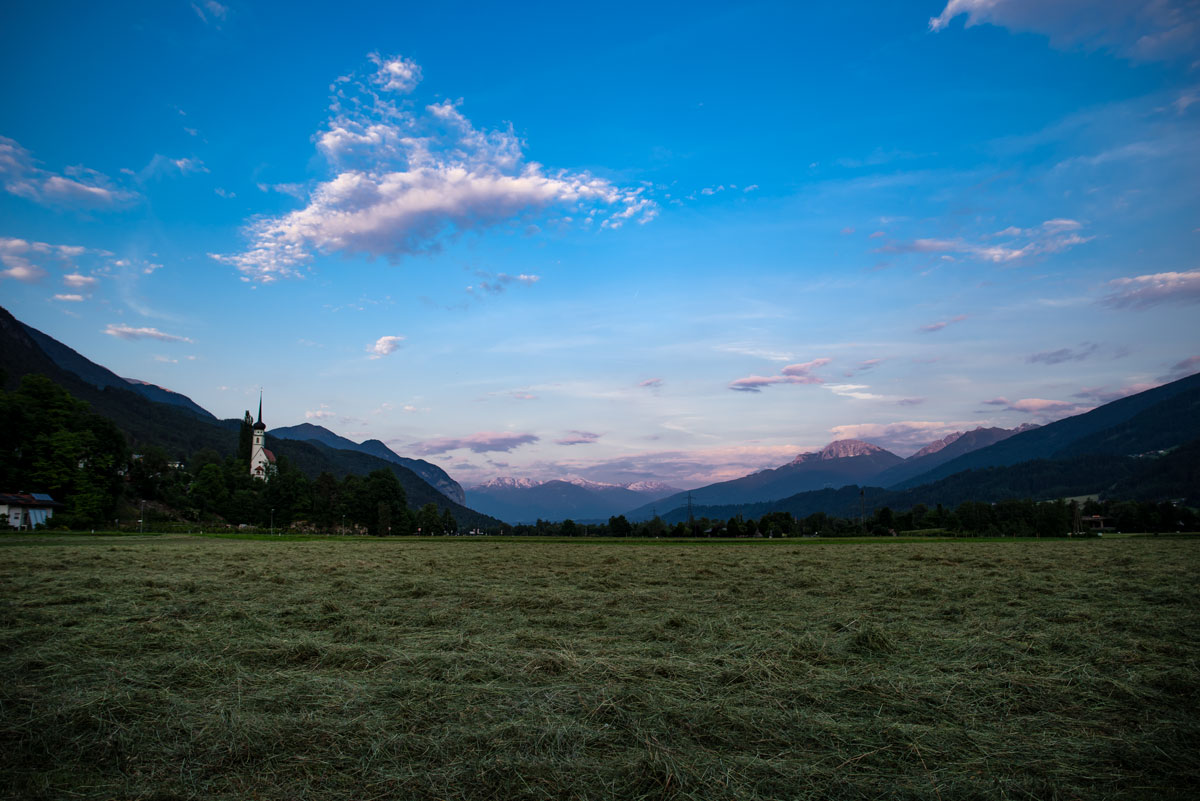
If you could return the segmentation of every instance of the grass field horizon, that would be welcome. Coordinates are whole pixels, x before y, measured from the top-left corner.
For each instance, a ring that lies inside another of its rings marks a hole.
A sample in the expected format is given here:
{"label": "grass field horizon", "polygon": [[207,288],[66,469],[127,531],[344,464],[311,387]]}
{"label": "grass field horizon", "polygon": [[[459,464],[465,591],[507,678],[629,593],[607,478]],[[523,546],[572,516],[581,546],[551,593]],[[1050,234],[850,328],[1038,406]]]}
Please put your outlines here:
{"label": "grass field horizon", "polygon": [[849,541],[641,541],[657,547],[613,548],[613,541],[307,538],[122,534],[0,537],[2,708],[4,796],[14,798],[815,798],[1186,798],[1200,769],[1197,677],[1200,541],[1183,536],[1065,540]]}

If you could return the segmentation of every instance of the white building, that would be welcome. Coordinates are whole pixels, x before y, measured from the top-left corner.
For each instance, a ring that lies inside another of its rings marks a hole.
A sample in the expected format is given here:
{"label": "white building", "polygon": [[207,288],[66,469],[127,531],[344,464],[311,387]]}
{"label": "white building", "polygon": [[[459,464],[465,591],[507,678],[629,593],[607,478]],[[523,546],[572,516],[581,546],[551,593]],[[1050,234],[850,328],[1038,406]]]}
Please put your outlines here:
{"label": "white building", "polygon": [[62,505],[53,500],[50,495],[42,493],[0,493],[0,519],[5,519],[10,527],[20,530],[31,530],[36,526],[44,524],[52,517],[54,508]]}
{"label": "white building", "polygon": [[253,424],[253,436],[251,454],[249,467],[251,476],[267,481],[273,471],[273,466],[276,461],[275,455],[265,447],[265,425],[262,421],[262,399],[260,393],[260,403],[257,422]]}

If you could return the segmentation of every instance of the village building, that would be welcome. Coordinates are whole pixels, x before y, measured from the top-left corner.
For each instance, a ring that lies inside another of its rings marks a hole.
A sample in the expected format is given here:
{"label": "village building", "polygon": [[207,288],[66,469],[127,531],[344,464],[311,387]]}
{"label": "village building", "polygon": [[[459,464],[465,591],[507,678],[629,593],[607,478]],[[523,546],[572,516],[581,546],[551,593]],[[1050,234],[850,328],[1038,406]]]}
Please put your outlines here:
{"label": "village building", "polygon": [[[251,453],[249,468],[251,476],[265,481],[271,476],[276,459],[275,455],[265,447],[265,435],[266,427],[262,420],[262,399],[260,393],[260,403],[257,422],[253,423],[253,433]],[[247,411],[247,420],[250,415]]]}
{"label": "village building", "polygon": [[20,530],[31,530],[35,527],[46,523],[53,515],[53,509],[63,505],[52,499],[50,495],[42,493],[0,493],[0,519],[5,520],[10,527]]}

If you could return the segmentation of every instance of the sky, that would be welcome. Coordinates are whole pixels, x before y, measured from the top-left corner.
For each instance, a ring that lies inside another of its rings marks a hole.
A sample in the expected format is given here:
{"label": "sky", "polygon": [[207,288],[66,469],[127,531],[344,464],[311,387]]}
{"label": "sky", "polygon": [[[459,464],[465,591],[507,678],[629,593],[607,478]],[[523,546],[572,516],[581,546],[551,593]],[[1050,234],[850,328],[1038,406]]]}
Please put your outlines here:
{"label": "sky", "polygon": [[268,428],[308,422],[438,464],[467,487],[499,475],[622,482],[655,479],[688,488],[778,465],[836,439],[860,438],[905,455],[956,430],[1052,421],[1200,370],[1200,12],[1195,0],[976,0],[822,3],[490,3],[46,2],[0,8],[0,306],[114,372],[184,393],[221,418],[239,417],[263,395]]}

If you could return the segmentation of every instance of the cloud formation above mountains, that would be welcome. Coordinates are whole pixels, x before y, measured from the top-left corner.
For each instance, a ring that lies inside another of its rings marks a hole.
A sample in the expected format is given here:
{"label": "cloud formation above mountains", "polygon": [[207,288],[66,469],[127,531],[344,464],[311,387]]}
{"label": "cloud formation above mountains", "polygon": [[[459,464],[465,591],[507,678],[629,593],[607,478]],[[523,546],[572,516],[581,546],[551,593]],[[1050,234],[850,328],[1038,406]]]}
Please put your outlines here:
{"label": "cloud formation above mountains", "polygon": [[1060,48],[1106,49],[1136,61],[1169,60],[1194,54],[1200,37],[1200,6],[1190,0],[1109,0],[1103,3],[1085,0],[949,0],[941,13],[929,21],[930,30],[936,32],[945,29],[955,17],[965,14],[967,27],[987,23],[1004,27],[1016,32],[1030,31],[1047,35],[1054,46]]}
{"label": "cloud formation above mountains", "polygon": [[461,101],[444,100],[418,109],[403,97],[415,89],[422,76],[420,67],[410,59],[370,55],[376,70],[365,79],[348,75],[337,80],[329,120],[314,141],[335,175],[312,188],[305,207],[280,216],[253,220],[247,227],[251,245],[242,253],[213,255],[217,260],[237,267],[247,280],[267,281],[299,275],[317,253],[338,253],[399,261],[407,255],[431,252],[464,233],[529,219],[548,212],[605,228],[619,228],[627,221],[647,222],[657,214],[657,205],[645,195],[643,187],[625,188],[585,171],[553,170],[523,158],[523,144],[510,127],[498,131],[477,128],[459,109]]}

